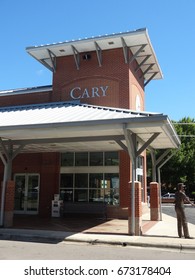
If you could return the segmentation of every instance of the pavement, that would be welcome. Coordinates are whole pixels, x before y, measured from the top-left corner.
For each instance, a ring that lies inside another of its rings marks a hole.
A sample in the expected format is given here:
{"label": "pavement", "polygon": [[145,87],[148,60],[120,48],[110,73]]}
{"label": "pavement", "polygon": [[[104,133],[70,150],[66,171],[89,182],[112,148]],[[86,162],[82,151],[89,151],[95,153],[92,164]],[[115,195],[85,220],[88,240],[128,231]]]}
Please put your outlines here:
{"label": "pavement", "polygon": [[131,246],[148,247],[168,249],[191,250],[195,250],[195,224],[188,223],[190,235],[193,239],[178,238],[177,231],[177,221],[175,217],[162,213],[162,221],[150,221],[150,214],[149,212],[142,215],[142,226],[143,232],[141,236],[132,236],[128,235],[128,221],[120,219],[100,220],[102,219],[85,219],[79,218],[75,219],[71,218],[67,219],[59,218],[54,218],[44,221],[40,219],[34,218],[34,222],[27,217],[25,221],[19,218],[15,220],[15,224],[13,228],[0,228],[0,240],[12,240],[55,243],[62,242],[83,242],[91,244],[101,244],[125,246]]}

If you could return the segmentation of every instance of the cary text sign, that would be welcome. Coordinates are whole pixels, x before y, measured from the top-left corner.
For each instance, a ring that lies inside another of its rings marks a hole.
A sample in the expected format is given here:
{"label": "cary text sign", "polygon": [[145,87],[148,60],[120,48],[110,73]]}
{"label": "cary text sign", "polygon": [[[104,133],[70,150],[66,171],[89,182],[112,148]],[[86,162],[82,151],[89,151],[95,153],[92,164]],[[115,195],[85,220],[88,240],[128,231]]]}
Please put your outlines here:
{"label": "cary text sign", "polygon": [[90,87],[83,88],[79,86],[73,87],[75,88],[70,89],[69,94],[71,98],[72,99],[76,100],[80,99],[89,98],[99,98],[107,96],[107,94],[109,86],[105,85],[107,86]]}

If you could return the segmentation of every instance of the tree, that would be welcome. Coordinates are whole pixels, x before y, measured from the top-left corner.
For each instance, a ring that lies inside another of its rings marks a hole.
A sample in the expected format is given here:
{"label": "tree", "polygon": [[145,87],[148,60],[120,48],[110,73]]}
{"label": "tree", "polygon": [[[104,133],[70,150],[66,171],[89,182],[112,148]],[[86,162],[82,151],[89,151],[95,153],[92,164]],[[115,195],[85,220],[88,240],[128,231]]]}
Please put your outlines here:
{"label": "tree", "polygon": [[186,117],[177,122],[173,122],[177,133],[181,140],[181,144],[180,148],[170,160],[162,167],[161,172],[161,180],[164,186],[171,186],[173,190],[179,182],[185,182],[188,187],[188,194],[195,190],[195,120],[188,117]]}

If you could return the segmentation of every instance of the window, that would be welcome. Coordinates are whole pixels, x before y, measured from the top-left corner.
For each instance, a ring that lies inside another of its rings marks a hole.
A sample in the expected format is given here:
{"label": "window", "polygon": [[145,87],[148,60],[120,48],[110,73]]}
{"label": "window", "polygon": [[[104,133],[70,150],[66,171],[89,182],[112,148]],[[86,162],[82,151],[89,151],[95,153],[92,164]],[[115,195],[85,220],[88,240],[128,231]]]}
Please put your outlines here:
{"label": "window", "polygon": [[60,196],[63,201],[73,201],[73,174],[61,174],[60,191]]}
{"label": "window", "polygon": [[102,193],[100,189],[89,189],[89,201],[92,202],[103,202],[104,200],[104,195],[103,197]]}
{"label": "window", "polygon": [[75,202],[87,202],[88,200],[88,194],[87,190],[81,190],[83,189],[79,190],[77,190],[79,189],[75,190]]}
{"label": "window", "polygon": [[119,174],[115,173],[108,173],[106,174],[105,175],[105,193],[104,191],[105,200],[107,200],[108,204],[117,205],[119,204]]}
{"label": "window", "polygon": [[60,194],[60,198],[64,201],[86,202],[90,201],[91,202],[105,202],[110,205],[119,205],[119,173],[103,173],[79,174],[75,174],[61,174]]}
{"label": "window", "polygon": [[90,166],[102,166],[103,164],[103,152],[91,152],[90,155]]}
{"label": "window", "polygon": [[102,192],[102,187],[101,189],[103,178],[103,173],[93,173],[89,174],[89,201],[92,202],[99,202],[104,201],[104,192]]}
{"label": "window", "polygon": [[101,188],[101,183],[103,179],[103,174],[99,173],[101,174],[97,173],[91,173],[93,174],[89,174],[89,188],[93,188],[98,189],[96,188]]}
{"label": "window", "polygon": [[106,152],[105,155],[105,165],[108,166],[119,165],[119,163],[118,152]]}
{"label": "window", "polygon": [[[85,152],[77,152],[75,153],[69,152],[65,153],[62,153],[61,158],[61,166],[87,166],[115,166],[119,165],[119,161],[118,152],[89,152],[91,153]],[[74,161],[75,158],[75,163]]]}
{"label": "window", "polygon": [[80,153],[75,153],[75,166],[88,166],[88,152],[78,152]]}
{"label": "window", "polygon": [[75,188],[88,188],[88,174],[75,174]]}
{"label": "window", "polygon": [[[119,178],[118,167],[119,163],[118,152],[77,152],[75,153],[63,153],[61,157],[61,162],[62,170],[60,182],[60,195],[61,199],[65,201],[76,202],[105,202],[111,205],[119,205]],[[113,170],[113,174],[109,172]]]}
{"label": "window", "polygon": [[66,152],[68,153],[63,153],[61,156],[61,166],[73,166],[74,164],[74,153]]}
{"label": "window", "polygon": [[73,188],[73,174],[62,174],[61,177],[61,188]]}

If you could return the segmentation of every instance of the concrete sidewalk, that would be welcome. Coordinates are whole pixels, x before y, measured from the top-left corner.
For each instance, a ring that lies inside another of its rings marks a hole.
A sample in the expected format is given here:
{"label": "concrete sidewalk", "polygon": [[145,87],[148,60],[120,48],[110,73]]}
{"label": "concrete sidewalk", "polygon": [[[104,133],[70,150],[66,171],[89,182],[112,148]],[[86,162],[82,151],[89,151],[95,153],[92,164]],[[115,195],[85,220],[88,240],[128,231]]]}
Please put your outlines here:
{"label": "concrete sidewalk", "polygon": [[126,246],[135,246],[150,247],[185,250],[195,250],[195,224],[188,224],[190,234],[194,239],[177,238],[177,223],[176,218],[162,213],[162,221],[154,222],[150,222],[148,214],[142,216],[145,223],[145,233],[141,236],[129,236],[127,232],[128,224],[127,220],[109,220],[91,228],[86,229],[81,232],[75,232],[59,230],[42,230],[38,229],[2,228],[0,230],[0,239],[13,240],[56,243],[61,242],[84,242],[92,244],[104,244]]}

